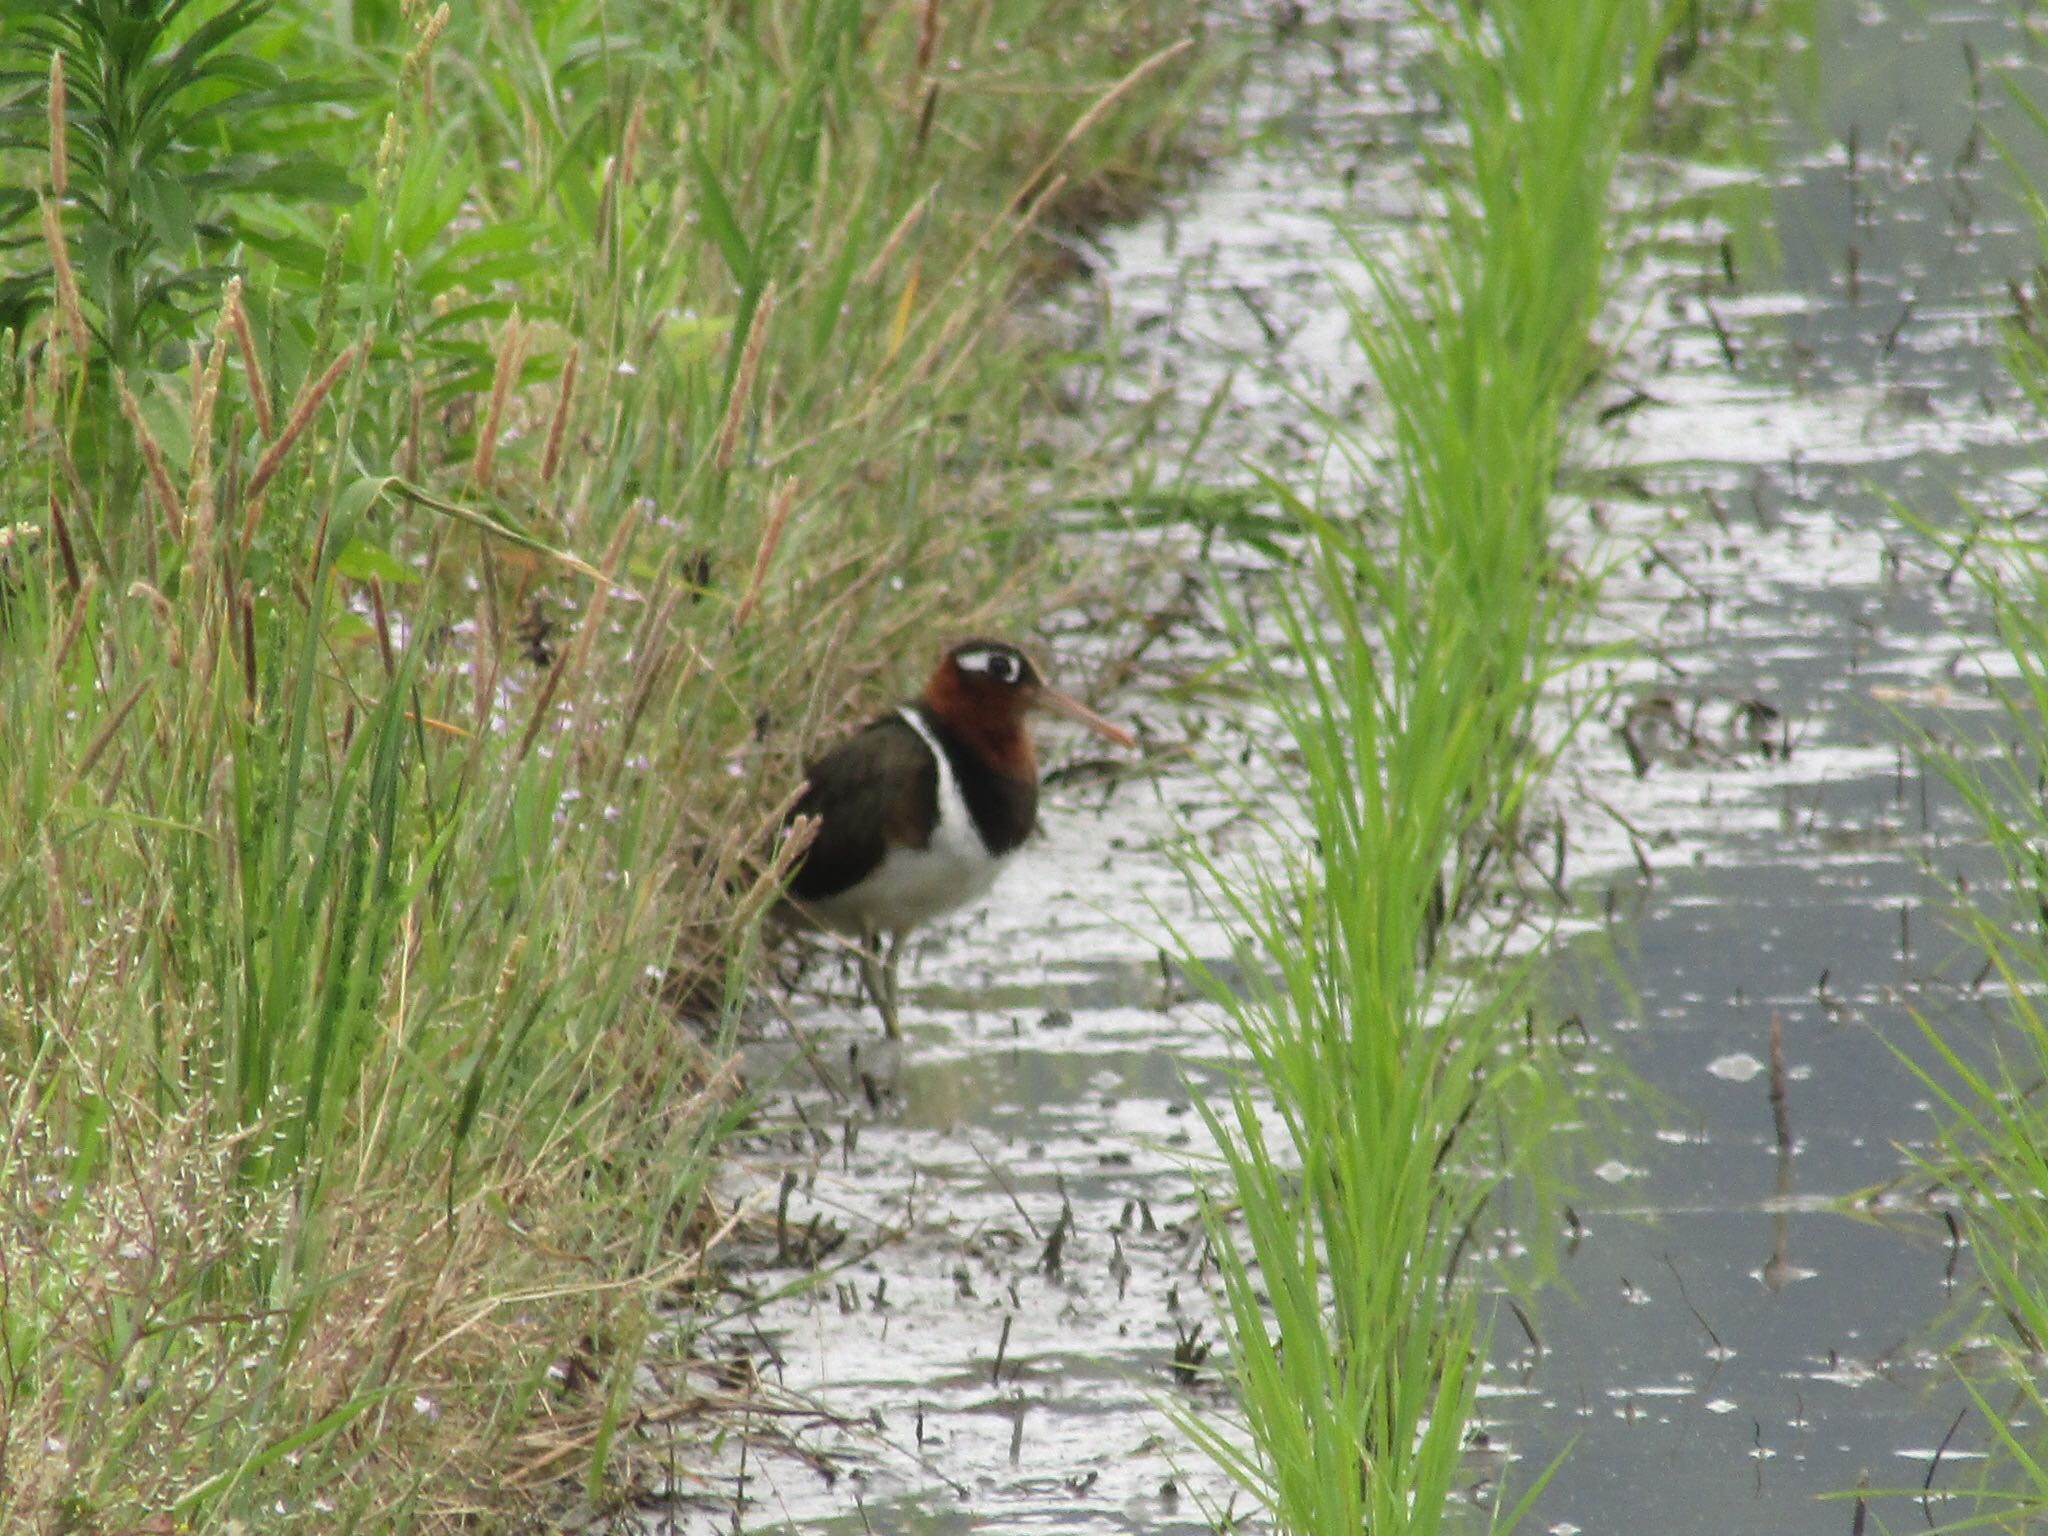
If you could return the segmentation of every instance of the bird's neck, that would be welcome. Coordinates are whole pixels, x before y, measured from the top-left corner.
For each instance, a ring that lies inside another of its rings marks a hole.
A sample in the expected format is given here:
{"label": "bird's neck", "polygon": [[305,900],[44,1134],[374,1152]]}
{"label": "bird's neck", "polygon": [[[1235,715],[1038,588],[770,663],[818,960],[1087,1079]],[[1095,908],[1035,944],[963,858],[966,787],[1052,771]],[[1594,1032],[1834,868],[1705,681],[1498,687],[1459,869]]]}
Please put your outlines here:
{"label": "bird's neck", "polygon": [[1035,753],[1020,721],[1011,721],[1005,731],[988,721],[972,722],[947,719],[922,703],[917,711],[945,755],[957,790],[991,856],[1002,857],[1022,843],[1034,825],[1038,792]]}
{"label": "bird's neck", "polygon": [[943,677],[935,678],[920,701],[925,717],[941,726],[988,771],[1008,780],[1036,784],[1037,775],[1036,752],[1019,710],[976,708],[978,701]]}

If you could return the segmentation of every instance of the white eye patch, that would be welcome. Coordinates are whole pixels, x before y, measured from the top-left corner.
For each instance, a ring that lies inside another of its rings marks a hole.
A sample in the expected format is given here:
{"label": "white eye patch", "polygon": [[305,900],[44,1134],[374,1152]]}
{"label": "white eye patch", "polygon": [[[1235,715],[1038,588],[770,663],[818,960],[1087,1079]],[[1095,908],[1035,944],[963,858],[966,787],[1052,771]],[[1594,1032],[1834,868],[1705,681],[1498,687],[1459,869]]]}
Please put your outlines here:
{"label": "white eye patch", "polygon": [[1018,682],[1022,675],[1022,665],[1015,654],[1006,650],[989,648],[960,651],[954,658],[957,666],[964,672],[982,674],[999,683],[1008,684]]}

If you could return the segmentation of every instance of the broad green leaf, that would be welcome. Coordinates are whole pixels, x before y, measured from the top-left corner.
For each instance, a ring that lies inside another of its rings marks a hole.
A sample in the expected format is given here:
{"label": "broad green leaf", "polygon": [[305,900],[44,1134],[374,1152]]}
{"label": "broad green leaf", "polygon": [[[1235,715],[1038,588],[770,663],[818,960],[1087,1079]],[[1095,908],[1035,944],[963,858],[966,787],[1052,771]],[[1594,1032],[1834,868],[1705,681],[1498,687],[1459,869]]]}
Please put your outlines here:
{"label": "broad green leaf", "polygon": [[420,579],[418,574],[384,550],[357,537],[348,541],[334,556],[335,570],[352,580],[366,584],[373,576],[387,584],[415,583]]}

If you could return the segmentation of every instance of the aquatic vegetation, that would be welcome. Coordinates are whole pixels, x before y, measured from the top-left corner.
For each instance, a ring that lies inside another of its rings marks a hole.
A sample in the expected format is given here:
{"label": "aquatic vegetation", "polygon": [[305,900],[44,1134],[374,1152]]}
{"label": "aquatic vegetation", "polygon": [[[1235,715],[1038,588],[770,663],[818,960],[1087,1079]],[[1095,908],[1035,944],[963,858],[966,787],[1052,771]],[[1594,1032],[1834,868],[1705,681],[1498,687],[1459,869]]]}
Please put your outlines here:
{"label": "aquatic vegetation", "polygon": [[[2037,1367],[2048,1332],[2048,1212],[2039,1196],[2048,1186],[2048,1109],[2039,1090],[2048,1069],[2048,960],[2041,943],[2048,920],[2048,812],[2039,790],[2048,762],[2048,570],[2036,539],[1980,522],[1963,536],[1939,540],[1989,603],[1996,640],[1989,687],[1998,706],[1996,738],[1987,740],[1976,732],[1926,743],[1930,760],[1959,797],[1994,853],[2002,879],[1972,891],[1952,908],[1959,932],[1985,956],[1980,982],[1990,982],[1990,1038],[1958,1037],[1934,1016],[1920,1013],[1921,1049],[1904,1053],[1940,1108],[1937,1149],[1920,1160],[1928,1172],[1959,1197],[1969,1250],[1988,1310],[1982,1323],[1999,1331],[1990,1340],[2010,1379],[2008,1385],[1971,1366],[1964,1379],[1999,1452],[1988,1461],[1973,1494],[1979,1506],[1969,1524],[2032,1530],[2048,1507],[2048,1477],[2036,1428],[2048,1415]],[[2021,1414],[2004,1400],[2015,1390],[2027,1407]]]}
{"label": "aquatic vegetation", "polygon": [[[2031,527],[2031,515],[1978,511],[1960,532],[1943,532],[1903,508],[1906,519],[1944,562],[1948,579],[1972,583],[1988,608],[1991,628],[1978,660],[1995,712],[1989,734],[1968,720],[1949,721],[1940,733],[1922,732],[1921,750],[1962,803],[1995,858],[1999,878],[1953,895],[1951,920],[1965,941],[1985,957],[1976,985],[1990,984],[1984,1016],[1992,1027],[1959,1034],[1931,1012],[1917,1014],[1922,1048],[1903,1053],[1938,1105],[1939,1142],[1920,1164],[1956,1197],[1985,1308],[1983,1323],[2006,1380],[1971,1365],[1964,1380],[1994,1449],[1970,1493],[1976,1508],[1951,1528],[2035,1529],[2048,1511],[2048,1462],[2038,1429],[2048,1418],[2039,1365],[2048,1330],[2048,1119],[2040,1088],[2048,1069],[2048,949],[2048,806],[2041,791],[2048,768],[2048,549]],[[2048,354],[2032,294],[2016,284],[2003,338],[2006,365],[2038,420],[2048,405]],[[2012,144],[2000,144],[2008,172],[2044,252],[2048,252],[2048,198]],[[2001,77],[2031,136],[2048,137],[2048,118],[2036,76]]]}
{"label": "aquatic vegetation", "polygon": [[1291,861],[1252,873],[1206,866],[1242,935],[1241,994],[1209,976],[1253,1069],[1229,1103],[1206,1111],[1230,1178],[1210,1214],[1248,1449],[1227,1426],[1190,1422],[1199,1439],[1291,1532],[1434,1531],[1445,1522],[1473,1409],[1486,1332],[1474,1291],[1460,1273],[1476,1219],[1544,1109],[1546,1066],[1522,1047],[1514,968],[1475,979],[1454,967],[1440,936],[1484,887],[1486,865],[1517,838],[1519,817],[1555,743],[1539,739],[1534,714],[1590,592],[1556,557],[1550,507],[1573,402],[1592,364],[1590,329],[1608,289],[1613,169],[1645,106],[1659,23],[1643,0],[1608,0],[1568,9],[1529,3],[1435,11],[1442,93],[1461,134],[1439,167],[1444,202],[1405,260],[1362,258],[1370,289],[1353,300],[1353,328],[1384,400],[1385,438],[1347,444],[1386,514],[1311,504],[1275,483],[1308,544],[1304,575],[1284,597],[1261,675],[1300,765],[1306,827]]}

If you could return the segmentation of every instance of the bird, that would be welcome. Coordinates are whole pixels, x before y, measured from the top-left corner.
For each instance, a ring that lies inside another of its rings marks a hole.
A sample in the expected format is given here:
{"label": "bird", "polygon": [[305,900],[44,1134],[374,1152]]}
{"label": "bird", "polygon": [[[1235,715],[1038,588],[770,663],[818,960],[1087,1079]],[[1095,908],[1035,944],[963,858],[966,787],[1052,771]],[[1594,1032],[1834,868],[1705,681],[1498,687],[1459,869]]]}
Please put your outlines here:
{"label": "bird", "polygon": [[[1050,685],[1036,663],[1019,645],[978,637],[954,644],[939,658],[920,695],[876,717],[806,767],[805,782],[784,826],[813,821],[816,831],[791,872],[785,896],[798,915],[816,926],[858,938],[862,979],[890,1039],[900,1038],[896,963],[907,932],[984,896],[1036,824],[1039,782],[1035,750],[1023,717],[1036,708],[1063,715],[1124,749],[1138,745],[1131,734]],[[886,958],[877,949],[882,933],[891,936]]]}

